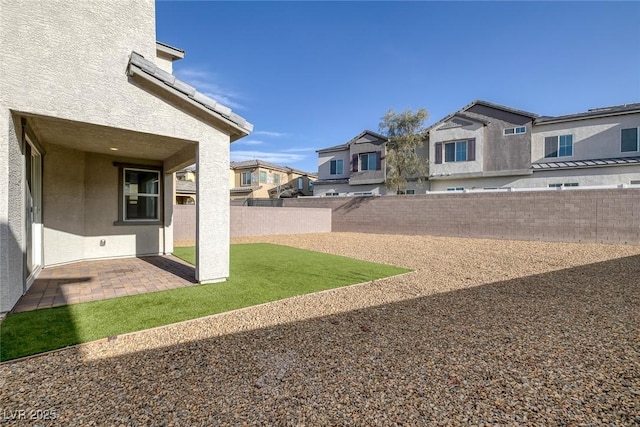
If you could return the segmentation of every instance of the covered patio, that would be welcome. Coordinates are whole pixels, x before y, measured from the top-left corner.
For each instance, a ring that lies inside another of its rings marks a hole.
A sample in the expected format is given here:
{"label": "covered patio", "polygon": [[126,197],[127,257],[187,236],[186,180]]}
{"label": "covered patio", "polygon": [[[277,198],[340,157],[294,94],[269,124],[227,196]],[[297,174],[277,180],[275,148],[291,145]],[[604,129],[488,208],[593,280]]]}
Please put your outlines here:
{"label": "covered patio", "polygon": [[12,312],[20,312],[133,295],[178,288],[197,284],[194,266],[172,255],[168,255],[77,262],[43,269],[28,291],[18,302]]}

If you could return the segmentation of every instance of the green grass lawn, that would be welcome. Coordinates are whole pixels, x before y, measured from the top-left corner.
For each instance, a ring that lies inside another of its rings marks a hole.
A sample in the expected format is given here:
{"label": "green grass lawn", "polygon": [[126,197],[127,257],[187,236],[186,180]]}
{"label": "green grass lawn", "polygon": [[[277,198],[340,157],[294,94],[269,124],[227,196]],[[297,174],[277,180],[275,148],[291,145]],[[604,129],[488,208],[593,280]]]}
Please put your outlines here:
{"label": "green grass lawn", "polygon": [[[337,256],[270,244],[231,244],[230,276],[227,282],[205,285],[200,285],[170,290],[19,313],[9,314],[0,326],[0,361],[8,360],[80,343],[168,324],[294,296],[368,281],[407,272],[407,269],[361,261]],[[191,263],[195,261],[195,248],[175,248],[175,255]]]}

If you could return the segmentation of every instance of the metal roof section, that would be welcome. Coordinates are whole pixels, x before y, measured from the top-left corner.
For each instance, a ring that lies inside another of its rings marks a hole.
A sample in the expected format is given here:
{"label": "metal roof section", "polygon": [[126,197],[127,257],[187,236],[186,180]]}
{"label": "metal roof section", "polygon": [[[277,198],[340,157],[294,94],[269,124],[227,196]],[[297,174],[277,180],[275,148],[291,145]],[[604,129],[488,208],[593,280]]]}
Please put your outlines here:
{"label": "metal roof section", "polygon": [[234,161],[230,162],[231,169],[241,169],[262,167],[277,170],[288,173],[296,173],[301,175],[313,177],[317,177],[317,174],[304,171],[286,166],[282,166],[256,159],[253,160],[239,161],[238,162]]}
{"label": "metal roof section", "polygon": [[161,69],[138,53],[132,51],[127,69],[129,76],[139,76],[143,78],[165,88],[169,91],[174,91],[191,104],[208,113],[212,117],[223,121],[239,131],[239,133],[236,138],[232,138],[232,141],[241,137],[248,135],[253,129],[253,125],[242,117],[233,112],[230,108],[199,92],[193,87],[178,79],[173,75]]}
{"label": "metal roof section", "polygon": [[195,194],[196,192],[196,183],[192,181],[176,180],[176,192],[183,193]]}
{"label": "metal roof section", "polygon": [[534,122],[535,125],[539,125],[555,123],[569,121],[612,116],[637,113],[640,113],[640,103],[632,103],[628,104],[591,109],[585,112],[558,116],[544,116],[537,118]]}
{"label": "metal roof section", "polygon": [[322,153],[334,151],[339,151],[346,150],[350,147],[349,146],[348,144],[340,144],[342,145],[338,145],[321,149],[315,151],[318,153]]}
{"label": "metal roof section", "polygon": [[339,179],[320,179],[316,181],[314,181],[314,186],[317,185],[322,185],[343,184],[348,184],[350,179],[346,178],[341,178]]}
{"label": "metal roof section", "polygon": [[185,58],[185,51],[162,42],[156,40],[156,51],[171,57],[173,61],[177,60]]}
{"label": "metal roof section", "polygon": [[234,187],[230,189],[231,194],[232,193],[249,193],[262,188],[262,186],[253,187],[251,186],[246,186],[244,187]]}
{"label": "metal roof section", "polygon": [[547,162],[543,163],[533,163],[531,168],[535,171],[568,169],[591,168],[595,167],[618,166],[633,164],[640,164],[640,156],[635,156],[633,157],[614,158],[600,159],[596,159],[573,161]]}

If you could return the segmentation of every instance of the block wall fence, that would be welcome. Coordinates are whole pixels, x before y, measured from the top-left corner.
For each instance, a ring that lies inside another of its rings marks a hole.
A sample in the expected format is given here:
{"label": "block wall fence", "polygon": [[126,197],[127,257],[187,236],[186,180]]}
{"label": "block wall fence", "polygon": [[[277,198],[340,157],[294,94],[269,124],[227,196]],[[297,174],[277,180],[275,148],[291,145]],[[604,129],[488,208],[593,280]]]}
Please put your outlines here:
{"label": "block wall fence", "polygon": [[[500,192],[370,197],[334,197],[283,199],[283,208],[231,206],[231,236],[309,232],[352,232],[443,236],[546,241],[585,242],[640,245],[640,189],[620,189],[590,190],[571,190],[516,192]],[[194,245],[195,223],[195,206],[174,206],[174,240],[177,246],[186,242]],[[323,215],[306,209],[326,209],[329,215],[330,227],[323,224],[317,215]]]}

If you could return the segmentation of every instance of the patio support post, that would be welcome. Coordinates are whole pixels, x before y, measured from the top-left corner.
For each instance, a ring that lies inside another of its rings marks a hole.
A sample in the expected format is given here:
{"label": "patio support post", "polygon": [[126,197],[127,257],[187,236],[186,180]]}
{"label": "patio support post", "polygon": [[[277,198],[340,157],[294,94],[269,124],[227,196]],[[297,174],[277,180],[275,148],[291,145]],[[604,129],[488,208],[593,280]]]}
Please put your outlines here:
{"label": "patio support post", "polygon": [[163,252],[165,255],[173,253],[173,206],[175,197],[174,188],[174,173],[165,173],[163,185],[164,191],[164,228],[163,226],[164,233],[163,237],[164,247]]}
{"label": "patio support post", "polygon": [[221,141],[213,140],[199,142],[197,150],[197,184],[196,223],[196,279],[201,283],[210,283],[224,281],[229,275],[230,202],[229,201],[229,141]]}

